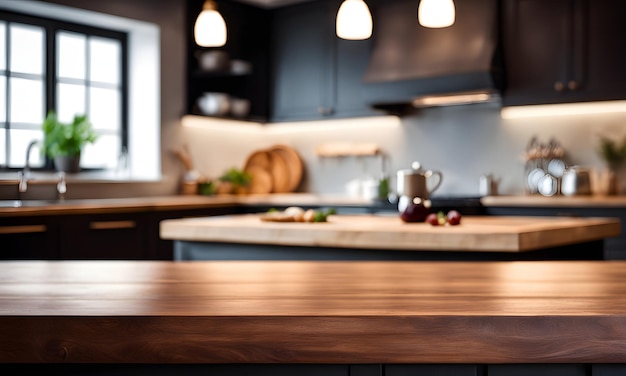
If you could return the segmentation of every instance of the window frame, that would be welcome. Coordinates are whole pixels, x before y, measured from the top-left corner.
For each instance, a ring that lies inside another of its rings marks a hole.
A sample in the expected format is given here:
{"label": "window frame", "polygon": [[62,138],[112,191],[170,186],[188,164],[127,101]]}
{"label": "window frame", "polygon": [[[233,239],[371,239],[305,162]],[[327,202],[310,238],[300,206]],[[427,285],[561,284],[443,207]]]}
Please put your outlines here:
{"label": "window frame", "polygon": [[[109,29],[50,18],[16,12],[0,8],[0,21],[5,22],[7,31],[5,36],[6,60],[10,60],[10,39],[8,28],[11,23],[17,23],[42,27],[45,31],[44,42],[45,46],[44,89],[44,104],[45,112],[43,116],[51,110],[56,110],[57,98],[57,47],[57,32],[63,31],[81,34],[87,37],[98,37],[114,39],[120,42],[121,52],[120,81],[121,109],[120,150],[124,153],[128,153],[129,135],[129,69],[128,32]],[[9,119],[9,78],[14,76],[7,63],[5,74],[7,81],[5,92],[6,120],[3,122],[6,126],[0,130],[6,133],[5,142],[6,163],[0,165],[0,171],[12,171],[21,170],[24,166],[15,166],[9,167],[9,158],[11,151],[11,144],[9,134],[11,123]],[[52,161],[46,158],[45,163],[42,167],[35,167],[31,169],[45,171],[54,170]],[[87,89],[91,87],[90,81],[87,77],[84,84]],[[100,170],[98,169],[82,168],[84,170]]]}

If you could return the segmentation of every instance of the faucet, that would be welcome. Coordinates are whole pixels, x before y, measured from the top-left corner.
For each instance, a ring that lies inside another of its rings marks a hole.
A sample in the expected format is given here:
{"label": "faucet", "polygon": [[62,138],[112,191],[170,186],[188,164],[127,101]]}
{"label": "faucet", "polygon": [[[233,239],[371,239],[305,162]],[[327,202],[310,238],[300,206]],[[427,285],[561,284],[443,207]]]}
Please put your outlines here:
{"label": "faucet", "polygon": [[30,171],[29,158],[31,151],[32,147],[40,142],[37,140],[32,140],[29,144],[26,150],[25,166],[23,170],[18,172],[18,177],[19,181],[18,188],[19,192],[22,193],[26,192],[28,187],[28,180],[30,177]]}
{"label": "faucet", "polygon": [[57,194],[57,199],[61,201],[65,199],[65,194],[67,191],[67,186],[65,176],[65,172],[62,171],[58,173]]}

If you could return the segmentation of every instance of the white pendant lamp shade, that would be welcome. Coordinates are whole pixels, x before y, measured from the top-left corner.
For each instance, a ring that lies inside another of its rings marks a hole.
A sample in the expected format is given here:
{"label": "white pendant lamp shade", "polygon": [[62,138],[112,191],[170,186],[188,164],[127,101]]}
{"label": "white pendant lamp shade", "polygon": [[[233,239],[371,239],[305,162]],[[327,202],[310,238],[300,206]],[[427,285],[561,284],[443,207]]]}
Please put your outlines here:
{"label": "white pendant lamp shade", "polygon": [[224,19],[218,11],[215,2],[212,0],[207,0],[204,4],[202,11],[195,22],[194,31],[195,42],[200,46],[205,47],[219,47],[225,45],[227,37],[226,25]]}
{"label": "white pendant lamp shade", "polygon": [[361,40],[368,39],[372,34],[372,18],[367,4],[362,0],[345,0],[341,5],[338,11],[336,21],[336,33],[339,38],[350,40]]}
{"label": "white pendant lamp shade", "polygon": [[421,0],[418,9],[418,19],[421,26],[432,28],[441,28],[453,25],[455,21],[455,6],[453,0]]}

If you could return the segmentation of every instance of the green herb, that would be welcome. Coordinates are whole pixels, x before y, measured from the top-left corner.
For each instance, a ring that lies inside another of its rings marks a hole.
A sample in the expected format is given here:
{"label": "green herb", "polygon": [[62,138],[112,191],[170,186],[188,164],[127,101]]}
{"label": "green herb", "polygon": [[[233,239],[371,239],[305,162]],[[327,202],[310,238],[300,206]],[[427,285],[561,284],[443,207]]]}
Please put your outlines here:
{"label": "green herb", "polygon": [[601,136],[600,141],[600,146],[598,150],[598,153],[604,160],[609,166],[610,168],[614,169],[622,165],[626,160],[626,136],[620,144],[613,140],[603,136]]}
{"label": "green herb", "polygon": [[378,193],[378,198],[385,199],[389,196],[390,191],[389,182],[388,178],[383,178],[379,180]]}
{"label": "green herb", "polygon": [[216,192],[217,188],[214,182],[210,181],[206,182],[199,183],[198,188],[198,192],[202,195],[214,195]]}
{"label": "green herb", "polygon": [[72,156],[80,154],[82,149],[86,144],[95,142],[98,136],[93,129],[91,124],[86,115],[75,115],[72,123],[63,123],[59,121],[55,112],[50,110],[42,126],[44,133],[44,145],[42,152],[49,157],[52,158],[59,156]]}
{"label": "green herb", "polygon": [[231,183],[234,187],[245,187],[249,185],[252,178],[251,174],[237,168],[233,167],[226,171],[219,179],[219,180],[223,182],[227,182]]}
{"label": "green herb", "polygon": [[329,208],[329,209],[315,211],[313,222],[327,222],[327,219],[329,215],[335,215],[337,211],[333,208]]}

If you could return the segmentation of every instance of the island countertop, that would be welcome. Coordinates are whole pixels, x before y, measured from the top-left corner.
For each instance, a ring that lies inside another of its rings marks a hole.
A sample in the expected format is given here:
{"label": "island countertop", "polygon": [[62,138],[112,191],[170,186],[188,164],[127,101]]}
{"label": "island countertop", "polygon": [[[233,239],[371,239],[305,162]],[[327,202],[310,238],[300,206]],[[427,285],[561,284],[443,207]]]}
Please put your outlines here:
{"label": "island countertop", "polygon": [[224,242],[297,246],[336,247],[374,249],[509,252],[522,252],[600,240],[620,234],[620,219],[608,218],[466,216],[458,226],[432,226],[426,223],[405,223],[396,215],[330,215],[327,223],[300,223],[264,222],[259,219],[262,214],[248,214],[166,220],[161,222],[160,229],[161,238],[197,242]]}
{"label": "island countertop", "polygon": [[289,261],[257,262],[248,261],[190,262],[78,261],[46,262],[0,262],[0,363],[340,363],[626,363],[626,262],[586,261],[506,262],[333,262]]}

